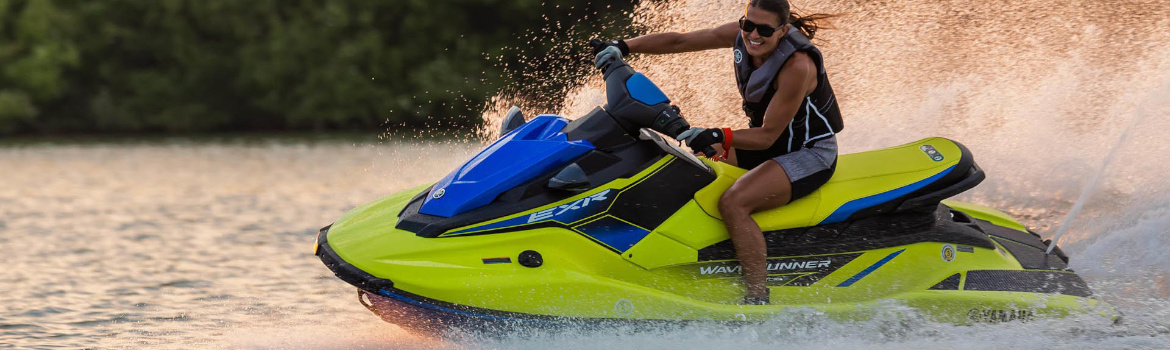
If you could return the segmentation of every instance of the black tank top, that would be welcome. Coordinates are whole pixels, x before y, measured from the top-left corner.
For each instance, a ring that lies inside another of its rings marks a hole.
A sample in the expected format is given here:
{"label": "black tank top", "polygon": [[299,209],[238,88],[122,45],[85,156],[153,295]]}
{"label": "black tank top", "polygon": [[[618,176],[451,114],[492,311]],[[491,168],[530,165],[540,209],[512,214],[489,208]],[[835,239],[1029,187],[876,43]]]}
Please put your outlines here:
{"label": "black tank top", "polygon": [[751,150],[735,149],[740,168],[750,169],[769,159],[810,146],[818,140],[830,137],[843,130],[843,122],[836,99],[824,68],[821,52],[796,27],[790,27],[789,31],[782,37],[778,47],[764,64],[757,68],[752,67],[742,36],[737,36],[733,49],[733,56],[738,87],[743,99],[743,108],[749,119],[749,127],[759,127],[763,125],[764,114],[776,91],[773,83],[783,65],[795,52],[802,51],[809,55],[817,67],[817,85],[813,92],[807,95],[792,120],[779,137],[767,150]]}

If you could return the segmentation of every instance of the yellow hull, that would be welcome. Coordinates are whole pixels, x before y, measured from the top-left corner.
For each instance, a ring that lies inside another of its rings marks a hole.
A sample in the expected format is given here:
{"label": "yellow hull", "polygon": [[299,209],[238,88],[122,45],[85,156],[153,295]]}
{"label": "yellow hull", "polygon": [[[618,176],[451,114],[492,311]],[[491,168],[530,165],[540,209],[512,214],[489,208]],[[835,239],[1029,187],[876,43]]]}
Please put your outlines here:
{"label": "yellow hull", "polygon": [[[654,320],[749,321],[766,319],[787,308],[808,308],[824,312],[829,318],[862,319],[892,302],[909,306],[936,320],[957,323],[1021,321],[1086,312],[1116,319],[1117,314],[1110,306],[1091,297],[1088,288],[1057,255],[1035,255],[1042,242],[1017,221],[994,209],[949,201],[930,212],[904,214],[933,220],[899,233],[853,235],[860,223],[881,224],[882,210],[871,205],[900,192],[917,193],[931,188],[905,190],[909,186],[959,170],[964,149],[950,140],[933,138],[894,148],[841,156],[833,180],[816,192],[787,206],[753,215],[772,242],[769,264],[772,305],[738,305],[743,293],[733,255],[727,250],[728,236],[716,207],[719,195],[745,171],[725,164],[708,162],[715,178],[655,227],[643,227],[621,217],[619,200],[685,160],[668,154],[639,172],[553,203],[493,219],[452,228],[430,237],[398,228],[400,216],[428,185],[404,191],[351,210],[319,235],[317,253],[338,275],[378,298],[381,302],[471,321],[532,320],[551,322],[574,320]],[[592,215],[563,221],[551,208],[566,208],[591,198],[607,206]],[[602,221],[640,231],[634,240],[623,240],[593,233]],[[808,248],[803,252],[786,252],[783,243],[802,234],[817,242],[797,241],[789,246]],[[831,229],[845,233],[836,239],[818,238]],[[857,218],[868,209],[876,219]]]}

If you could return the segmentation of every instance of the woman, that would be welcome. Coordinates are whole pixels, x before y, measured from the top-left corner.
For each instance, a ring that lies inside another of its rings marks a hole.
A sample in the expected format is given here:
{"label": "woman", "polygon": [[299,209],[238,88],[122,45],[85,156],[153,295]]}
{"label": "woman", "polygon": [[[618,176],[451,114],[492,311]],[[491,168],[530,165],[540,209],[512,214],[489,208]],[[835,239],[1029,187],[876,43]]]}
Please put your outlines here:
{"label": "woman", "polygon": [[[754,212],[779,207],[807,195],[828,181],[835,169],[837,154],[835,134],[843,129],[843,122],[824,68],[820,51],[809,42],[817,28],[816,20],[830,17],[823,14],[803,17],[792,14],[787,0],[751,0],[741,20],[712,28],[684,33],[657,33],[626,40],[605,42],[595,39],[591,41],[600,62],[603,55],[638,53],[663,54],[732,47],[736,78],[750,124],[748,129],[715,128],[711,129],[693,128],[677,136],[696,152],[713,147],[728,163],[750,170],[733,184],[720,198],[719,206],[742,268],[746,287],[745,304],[768,304],[770,292],[767,287],[766,244],[760,228],[749,215]],[[606,50],[610,45],[619,48]]]}

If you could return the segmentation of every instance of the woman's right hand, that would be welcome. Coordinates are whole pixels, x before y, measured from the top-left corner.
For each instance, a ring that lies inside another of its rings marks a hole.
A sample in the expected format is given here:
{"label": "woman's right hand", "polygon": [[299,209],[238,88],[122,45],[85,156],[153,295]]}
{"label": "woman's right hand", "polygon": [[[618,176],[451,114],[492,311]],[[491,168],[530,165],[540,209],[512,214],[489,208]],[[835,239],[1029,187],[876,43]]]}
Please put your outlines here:
{"label": "woman's right hand", "polygon": [[722,145],[725,140],[725,136],[727,129],[691,127],[692,128],[682,132],[675,139],[685,142],[694,152],[703,154],[708,157],[716,157],[722,154]]}
{"label": "woman's right hand", "polygon": [[611,46],[606,48],[602,50],[595,56],[594,61],[595,66],[599,69],[603,69],[611,60],[616,59],[620,60],[622,56],[619,49]]}
{"label": "woman's right hand", "polygon": [[614,46],[618,48],[623,57],[629,55],[629,47],[624,40],[619,40],[605,41],[595,38],[590,40],[588,44],[592,47],[592,56],[596,56],[603,50],[608,47]]}

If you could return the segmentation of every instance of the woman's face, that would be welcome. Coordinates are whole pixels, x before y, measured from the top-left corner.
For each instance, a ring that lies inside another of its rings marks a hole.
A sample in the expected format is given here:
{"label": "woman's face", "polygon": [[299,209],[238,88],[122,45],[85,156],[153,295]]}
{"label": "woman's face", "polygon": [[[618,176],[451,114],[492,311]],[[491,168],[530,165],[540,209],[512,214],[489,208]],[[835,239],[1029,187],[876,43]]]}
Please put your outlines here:
{"label": "woman's face", "polygon": [[741,35],[744,41],[749,55],[753,57],[760,57],[768,55],[776,49],[781,38],[787,30],[787,25],[782,25],[778,14],[749,5],[745,15],[745,19],[759,26],[765,26],[777,29],[770,37],[765,37],[759,34],[758,28],[749,32],[741,30]]}

